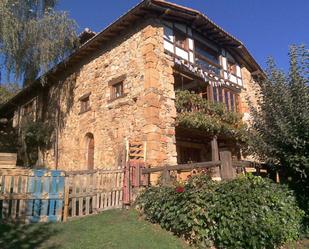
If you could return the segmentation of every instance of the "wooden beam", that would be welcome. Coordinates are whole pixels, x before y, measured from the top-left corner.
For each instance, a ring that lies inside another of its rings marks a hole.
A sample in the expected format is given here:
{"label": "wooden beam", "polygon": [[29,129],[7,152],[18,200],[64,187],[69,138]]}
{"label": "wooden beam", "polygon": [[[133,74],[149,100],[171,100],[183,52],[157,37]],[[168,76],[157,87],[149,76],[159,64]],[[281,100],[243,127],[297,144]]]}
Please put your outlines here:
{"label": "wooden beam", "polygon": [[164,171],[165,170],[171,171],[176,170],[190,170],[200,168],[210,168],[217,167],[221,165],[221,162],[219,161],[209,161],[211,162],[206,162],[187,164],[183,164],[171,166],[167,166],[151,168],[142,169],[142,174],[146,174]]}

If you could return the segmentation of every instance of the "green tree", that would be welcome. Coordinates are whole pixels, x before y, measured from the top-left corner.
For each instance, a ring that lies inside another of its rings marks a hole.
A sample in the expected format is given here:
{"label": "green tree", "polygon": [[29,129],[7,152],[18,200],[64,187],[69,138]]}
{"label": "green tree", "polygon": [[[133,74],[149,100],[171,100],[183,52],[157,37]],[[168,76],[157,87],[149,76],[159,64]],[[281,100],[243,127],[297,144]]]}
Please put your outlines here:
{"label": "green tree", "polygon": [[[309,50],[304,46],[291,46],[289,54],[290,64],[289,72],[287,74],[279,70],[272,59],[269,60],[266,79],[260,82],[261,88],[261,96],[259,102],[259,108],[253,110],[253,126],[251,130],[254,137],[251,144],[254,151],[261,158],[269,162],[280,164],[289,177],[291,185],[305,196],[309,194]],[[308,200],[303,203],[308,210],[309,205]]]}
{"label": "green tree", "polygon": [[9,99],[13,96],[20,90],[18,84],[14,83],[8,83],[4,84],[0,84],[0,106]]}
{"label": "green tree", "polygon": [[14,75],[15,80],[22,80],[25,86],[32,82],[37,76],[41,75],[66,56],[76,45],[77,38],[75,21],[69,19],[67,13],[55,10],[58,0],[0,0],[0,54],[3,58],[4,62],[4,68],[7,72],[7,75]]}

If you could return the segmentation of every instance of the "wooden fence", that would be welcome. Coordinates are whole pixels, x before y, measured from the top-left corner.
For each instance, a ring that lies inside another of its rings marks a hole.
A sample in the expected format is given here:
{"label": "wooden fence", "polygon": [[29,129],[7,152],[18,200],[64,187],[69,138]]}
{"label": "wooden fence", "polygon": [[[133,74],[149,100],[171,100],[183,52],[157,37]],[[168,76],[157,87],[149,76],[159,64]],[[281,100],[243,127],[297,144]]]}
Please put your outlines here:
{"label": "wooden fence", "polygon": [[25,222],[57,221],[61,220],[64,194],[64,173],[60,171],[37,170],[7,169],[0,169],[0,216],[1,220],[9,220]]}
{"label": "wooden fence", "polygon": [[67,220],[71,218],[84,216],[97,213],[105,210],[112,209],[121,208],[123,201],[122,190],[124,173],[122,169],[66,172],[62,171],[46,170],[14,169],[0,169],[0,220],[5,221],[16,221],[29,223]]}
{"label": "wooden fence", "polygon": [[67,175],[65,187],[65,196],[64,221],[70,218],[79,217],[97,213],[106,210],[120,208],[122,207],[123,195],[123,177],[124,173],[122,168],[117,169],[88,171],[68,172],[65,174]]}
{"label": "wooden fence", "polygon": [[220,153],[220,161],[213,161],[207,162],[147,168],[143,160],[134,160],[128,161],[127,165],[123,168],[113,169],[104,169],[88,171],[71,171],[73,172],[42,170],[0,169],[0,220],[10,220],[26,222],[59,221],[65,221],[69,219],[91,215],[110,209],[121,208],[132,203],[139,192],[140,188],[150,186],[150,174],[156,174],[161,172],[162,184],[169,184],[172,172],[180,173],[194,170],[210,170],[214,169],[215,176],[224,179],[233,179],[237,173],[243,173],[247,167],[256,168],[257,172],[262,173],[260,166],[247,161],[232,161],[231,151],[224,151]]}

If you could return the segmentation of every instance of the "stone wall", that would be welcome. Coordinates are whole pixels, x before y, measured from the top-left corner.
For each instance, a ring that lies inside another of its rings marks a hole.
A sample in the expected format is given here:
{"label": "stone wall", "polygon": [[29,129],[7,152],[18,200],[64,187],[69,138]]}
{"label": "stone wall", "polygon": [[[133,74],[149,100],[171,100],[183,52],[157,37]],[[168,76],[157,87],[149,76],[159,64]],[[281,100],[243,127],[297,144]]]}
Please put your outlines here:
{"label": "stone wall", "polygon": [[240,97],[240,110],[244,115],[244,116],[243,120],[250,125],[250,122],[252,118],[250,115],[250,107],[251,105],[256,106],[258,105],[259,92],[260,88],[258,83],[254,81],[251,74],[248,70],[248,69],[244,67],[241,69],[244,88],[241,92]]}
{"label": "stone wall", "polygon": [[[132,31],[122,34],[99,53],[88,59],[80,65],[73,69],[48,91],[42,99],[47,107],[42,107],[45,119],[55,123],[56,131],[51,139],[51,148],[44,153],[44,160],[47,167],[69,170],[77,170],[86,169],[86,150],[85,137],[87,133],[93,133],[95,144],[95,168],[107,168],[116,167],[123,164],[125,153],[125,140],[134,141],[147,141],[147,162],[152,166],[157,166],[167,163],[176,164],[176,152],[174,123],[176,115],[174,103],[175,95],[173,87],[172,62],[165,56],[163,46],[163,29],[158,21],[149,19],[146,23],[132,26]],[[125,97],[110,101],[110,87],[108,83],[112,80],[124,74],[126,75],[124,82],[124,89]],[[90,92],[90,111],[80,114],[80,97]],[[57,152],[58,146],[58,162],[56,162]]]}

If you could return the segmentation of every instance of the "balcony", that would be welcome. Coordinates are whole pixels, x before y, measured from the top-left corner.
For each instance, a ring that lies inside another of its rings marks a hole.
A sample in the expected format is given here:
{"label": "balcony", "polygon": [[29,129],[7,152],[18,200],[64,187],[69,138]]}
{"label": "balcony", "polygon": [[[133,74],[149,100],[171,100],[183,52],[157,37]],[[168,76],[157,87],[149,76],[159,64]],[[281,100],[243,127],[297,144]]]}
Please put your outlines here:
{"label": "balcony", "polygon": [[223,136],[236,139],[240,141],[244,139],[244,134],[246,130],[246,125],[242,121],[242,115],[238,113],[231,111],[227,110],[224,104],[212,102],[208,100],[197,94],[191,92],[187,90],[182,91],[176,91],[176,108],[178,114],[176,120],[177,126],[201,131],[211,136]]}

